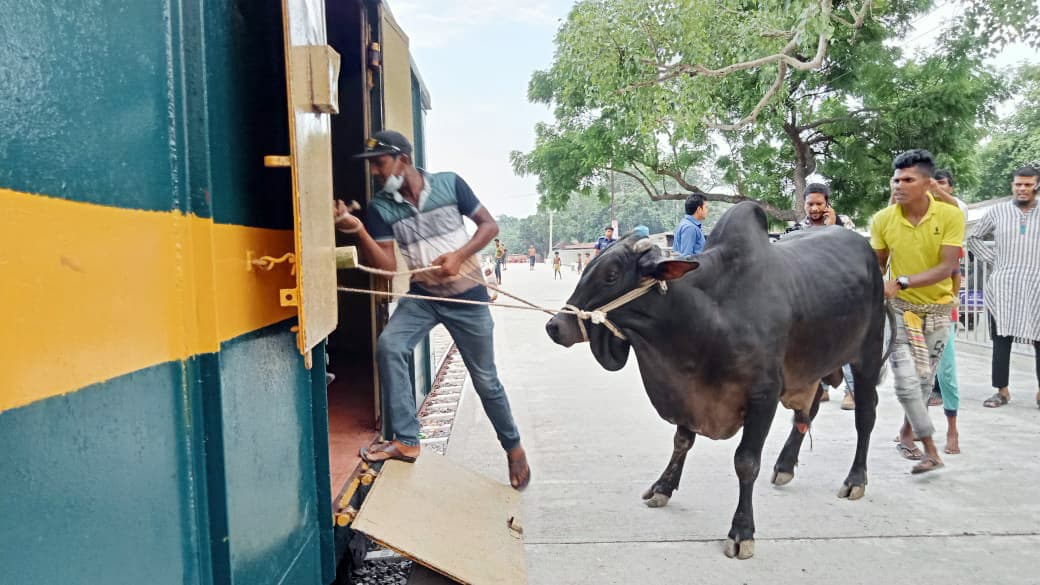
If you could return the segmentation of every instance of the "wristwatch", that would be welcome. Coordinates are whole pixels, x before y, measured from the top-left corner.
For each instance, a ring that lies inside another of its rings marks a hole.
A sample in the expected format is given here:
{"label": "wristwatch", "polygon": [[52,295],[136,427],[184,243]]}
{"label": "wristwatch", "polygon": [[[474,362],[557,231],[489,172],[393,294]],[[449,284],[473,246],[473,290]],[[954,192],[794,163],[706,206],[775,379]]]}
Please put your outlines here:
{"label": "wristwatch", "polygon": [[902,290],[906,290],[910,286],[910,282],[909,277],[904,275],[905,276],[899,276],[896,280],[898,284]]}

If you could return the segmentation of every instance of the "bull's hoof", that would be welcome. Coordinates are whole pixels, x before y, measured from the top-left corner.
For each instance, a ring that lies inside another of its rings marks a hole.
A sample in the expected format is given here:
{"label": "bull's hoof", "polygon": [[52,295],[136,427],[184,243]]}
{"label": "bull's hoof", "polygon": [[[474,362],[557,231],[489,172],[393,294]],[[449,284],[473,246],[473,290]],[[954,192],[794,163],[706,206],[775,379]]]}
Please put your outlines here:
{"label": "bull's hoof", "polygon": [[852,486],[845,484],[839,489],[838,496],[840,498],[846,498],[850,500],[857,500],[862,498],[865,494],[865,486],[861,485],[856,485]]}
{"label": "bull's hoof", "polygon": [[754,540],[746,540],[739,543],[736,542],[732,539],[727,539],[724,554],[729,558],[733,558],[735,557],[741,560],[745,560],[753,557],[755,542]]}
{"label": "bull's hoof", "polygon": [[658,508],[666,506],[671,497],[664,494],[654,492],[653,487],[652,487],[642,494],[642,498],[646,506],[652,508]]}
{"label": "bull's hoof", "polygon": [[776,486],[782,486],[786,485],[792,481],[794,477],[794,472],[787,472],[775,471],[772,480],[772,484]]}

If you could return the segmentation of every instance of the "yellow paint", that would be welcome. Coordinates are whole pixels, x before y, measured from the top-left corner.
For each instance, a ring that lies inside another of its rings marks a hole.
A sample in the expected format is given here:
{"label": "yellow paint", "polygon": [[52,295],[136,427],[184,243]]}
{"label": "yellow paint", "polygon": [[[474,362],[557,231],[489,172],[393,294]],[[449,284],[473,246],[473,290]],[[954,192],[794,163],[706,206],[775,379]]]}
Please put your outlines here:
{"label": "yellow paint", "polygon": [[182,213],[141,211],[71,201],[0,189],[0,352],[5,367],[0,368],[0,412],[159,364],[219,350],[220,343],[293,316],[296,312],[279,304],[279,289],[296,286],[288,270],[250,270],[246,254],[279,256],[293,249],[293,232],[222,224]]}

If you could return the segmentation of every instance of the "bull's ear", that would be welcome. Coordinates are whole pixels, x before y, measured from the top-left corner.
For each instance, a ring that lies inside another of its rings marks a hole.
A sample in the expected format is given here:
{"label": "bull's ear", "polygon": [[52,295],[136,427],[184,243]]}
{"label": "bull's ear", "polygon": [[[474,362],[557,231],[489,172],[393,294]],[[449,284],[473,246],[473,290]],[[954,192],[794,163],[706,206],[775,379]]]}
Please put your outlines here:
{"label": "bull's ear", "polygon": [[654,262],[650,268],[647,275],[656,279],[666,281],[678,279],[700,266],[700,262],[693,257],[674,257],[661,258]]}

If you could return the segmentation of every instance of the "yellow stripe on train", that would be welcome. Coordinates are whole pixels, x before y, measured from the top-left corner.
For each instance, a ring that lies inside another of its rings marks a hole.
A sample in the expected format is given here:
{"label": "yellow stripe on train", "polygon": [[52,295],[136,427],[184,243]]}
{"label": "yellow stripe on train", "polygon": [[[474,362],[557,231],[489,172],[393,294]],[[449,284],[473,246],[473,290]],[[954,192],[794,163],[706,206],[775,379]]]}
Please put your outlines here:
{"label": "yellow stripe on train", "polygon": [[0,389],[0,412],[66,393],[154,365],[219,350],[220,343],[295,315],[293,308],[280,306],[279,289],[296,287],[286,264],[269,271],[251,270],[246,254],[278,256],[293,250],[293,232],[222,224],[178,212],[141,211],[72,201],[0,188]]}

